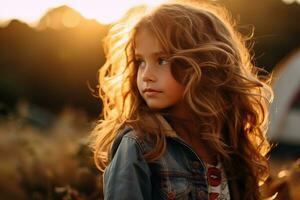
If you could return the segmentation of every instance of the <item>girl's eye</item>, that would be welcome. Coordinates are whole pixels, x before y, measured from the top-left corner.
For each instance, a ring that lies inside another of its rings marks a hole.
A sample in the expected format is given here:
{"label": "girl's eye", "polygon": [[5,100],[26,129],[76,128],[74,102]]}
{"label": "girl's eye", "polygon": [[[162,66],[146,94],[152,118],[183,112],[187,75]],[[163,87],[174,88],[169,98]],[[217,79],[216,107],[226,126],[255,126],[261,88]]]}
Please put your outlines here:
{"label": "girl's eye", "polygon": [[145,61],[142,59],[138,58],[138,60],[137,58],[135,62],[137,67],[144,66],[145,65]]}
{"label": "girl's eye", "polygon": [[167,59],[165,58],[158,58],[158,64],[161,65],[165,65],[169,63]]}

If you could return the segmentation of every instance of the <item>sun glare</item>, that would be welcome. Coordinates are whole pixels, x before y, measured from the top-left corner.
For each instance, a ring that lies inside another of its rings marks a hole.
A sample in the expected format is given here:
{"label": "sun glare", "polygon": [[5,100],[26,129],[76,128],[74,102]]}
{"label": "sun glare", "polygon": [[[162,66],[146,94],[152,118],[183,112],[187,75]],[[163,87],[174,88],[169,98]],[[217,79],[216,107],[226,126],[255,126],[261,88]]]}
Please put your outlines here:
{"label": "sun glare", "polygon": [[[0,7],[0,21],[6,21],[12,19],[18,19],[34,26],[44,14],[50,9],[64,5],[66,5],[76,10],[86,18],[90,19],[94,19],[98,21],[103,24],[108,24],[117,20],[131,7],[135,5],[142,4],[158,4],[163,2],[166,0],[109,0],[105,1],[95,0],[53,0],[49,1],[31,0],[22,1],[16,0],[7,0],[5,3],[1,2]],[[68,26],[72,27],[76,24],[76,20],[63,22]],[[68,15],[66,19],[70,18]]]}
{"label": "sun glare", "polygon": [[282,0],[283,2],[287,4],[291,4],[297,2],[299,4],[300,4],[300,0]]}

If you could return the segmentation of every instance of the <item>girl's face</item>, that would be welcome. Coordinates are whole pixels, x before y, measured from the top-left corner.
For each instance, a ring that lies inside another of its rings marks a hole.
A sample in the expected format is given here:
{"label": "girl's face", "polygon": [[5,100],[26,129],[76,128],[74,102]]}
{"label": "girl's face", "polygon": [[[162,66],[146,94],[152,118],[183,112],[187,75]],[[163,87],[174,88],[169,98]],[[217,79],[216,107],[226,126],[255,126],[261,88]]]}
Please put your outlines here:
{"label": "girl's face", "polygon": [[170,108],[170,111],[174,114],[178,114],[182,115],[185,110],[182,99],[183,99],[184,86],[175,80],[172,74],[171,69],[171,64],[169,63],[161,45],[151,32],[146,29],[141,29],[137,34],[135,40],[135,54],[136,66],[138,69],[137,78],[137,82],[138,90],[150,109],[157,110],[165,109],[166,108]]}

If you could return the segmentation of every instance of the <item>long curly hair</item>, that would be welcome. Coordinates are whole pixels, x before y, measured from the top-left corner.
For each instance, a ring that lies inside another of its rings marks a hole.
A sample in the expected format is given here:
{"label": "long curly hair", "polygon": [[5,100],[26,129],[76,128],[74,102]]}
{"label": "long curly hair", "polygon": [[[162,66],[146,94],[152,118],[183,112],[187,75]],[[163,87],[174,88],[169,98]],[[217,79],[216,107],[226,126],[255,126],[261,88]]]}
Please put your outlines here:
{"label": "long curly hair", "polygon": [[185,86],[184,100],[197,118],[199,138],[206,142],[211,150],[219,155],[222,161],[229,179],[236,180],[242,199],[259,199],[259,183],[265,180],[269,173],[268,162],[266,155],[270,149],[270,145],[266,137],[268,122],[268,108],[273,98],[273,94],[270,84],[271,76],[262,69],[255,66],[251,57],[249,43],[251,36],[244,36],[237,31],[236,25],[225,8],[213,4],[195,3],[172,2],[153,7],[141,6],[132,9],[118,22],[112,26],[105,40],[106,63],[100,68],[99,79],[99,94],[103,103],[103,114],[102,119],[98,121],[91,135],[91,146],[94,151],[95,163],[102,172],[109,163],[109,153],[116,134],[125,124],[133,127],[141,137],[146,133],[155,136],[155,149],[145,154],[145,158],[150,162],[157,159],[164,153],[166,146],[166,137],[154,112],[149,109],[138,91],[136,83],[137,69],[134,55],[135,37],[139,30],[146,28],[152,32],[161,44],[171,63],[173,77]]}

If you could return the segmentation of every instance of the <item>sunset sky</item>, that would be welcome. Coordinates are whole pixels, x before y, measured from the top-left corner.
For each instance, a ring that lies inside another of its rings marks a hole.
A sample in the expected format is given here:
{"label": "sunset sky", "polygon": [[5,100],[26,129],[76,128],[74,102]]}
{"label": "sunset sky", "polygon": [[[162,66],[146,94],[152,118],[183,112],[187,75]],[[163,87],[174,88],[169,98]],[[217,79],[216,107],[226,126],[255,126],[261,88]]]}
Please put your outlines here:
{"label": "sunset sky", "polygon": [[[131,7],[138,4],[157,4],[163,2],[167,0],[0,0],[0,23],[4,24],[3,23],[9,20],[14,19],[18,19],[34,26],[39,20],[47,11],[51,9],[62,5],[66,5],[78,11],[86,18],[91,19],[95,19],[101,23],[105,24],[110,23],[118,19]],[[298,3],[300,6],[300,0],[282,0],[284,3],[289,4]],[[216,1],[218,0],[211,0]]]}
{"label": "sunset sky", "polygon": [[71,7],[78,11],[85,17],[91,19],[95,19],[104,24],[113,22],[119,18],[131,7],[138,4],[155,4],[160,3],[166,0],[105,0],[0,0],[0,21],[4,22],[5,21],[16,18],[26,22],[33,25],[38,22],[38,21],[49,9],[57,7],[62,5],[66,5]]}

